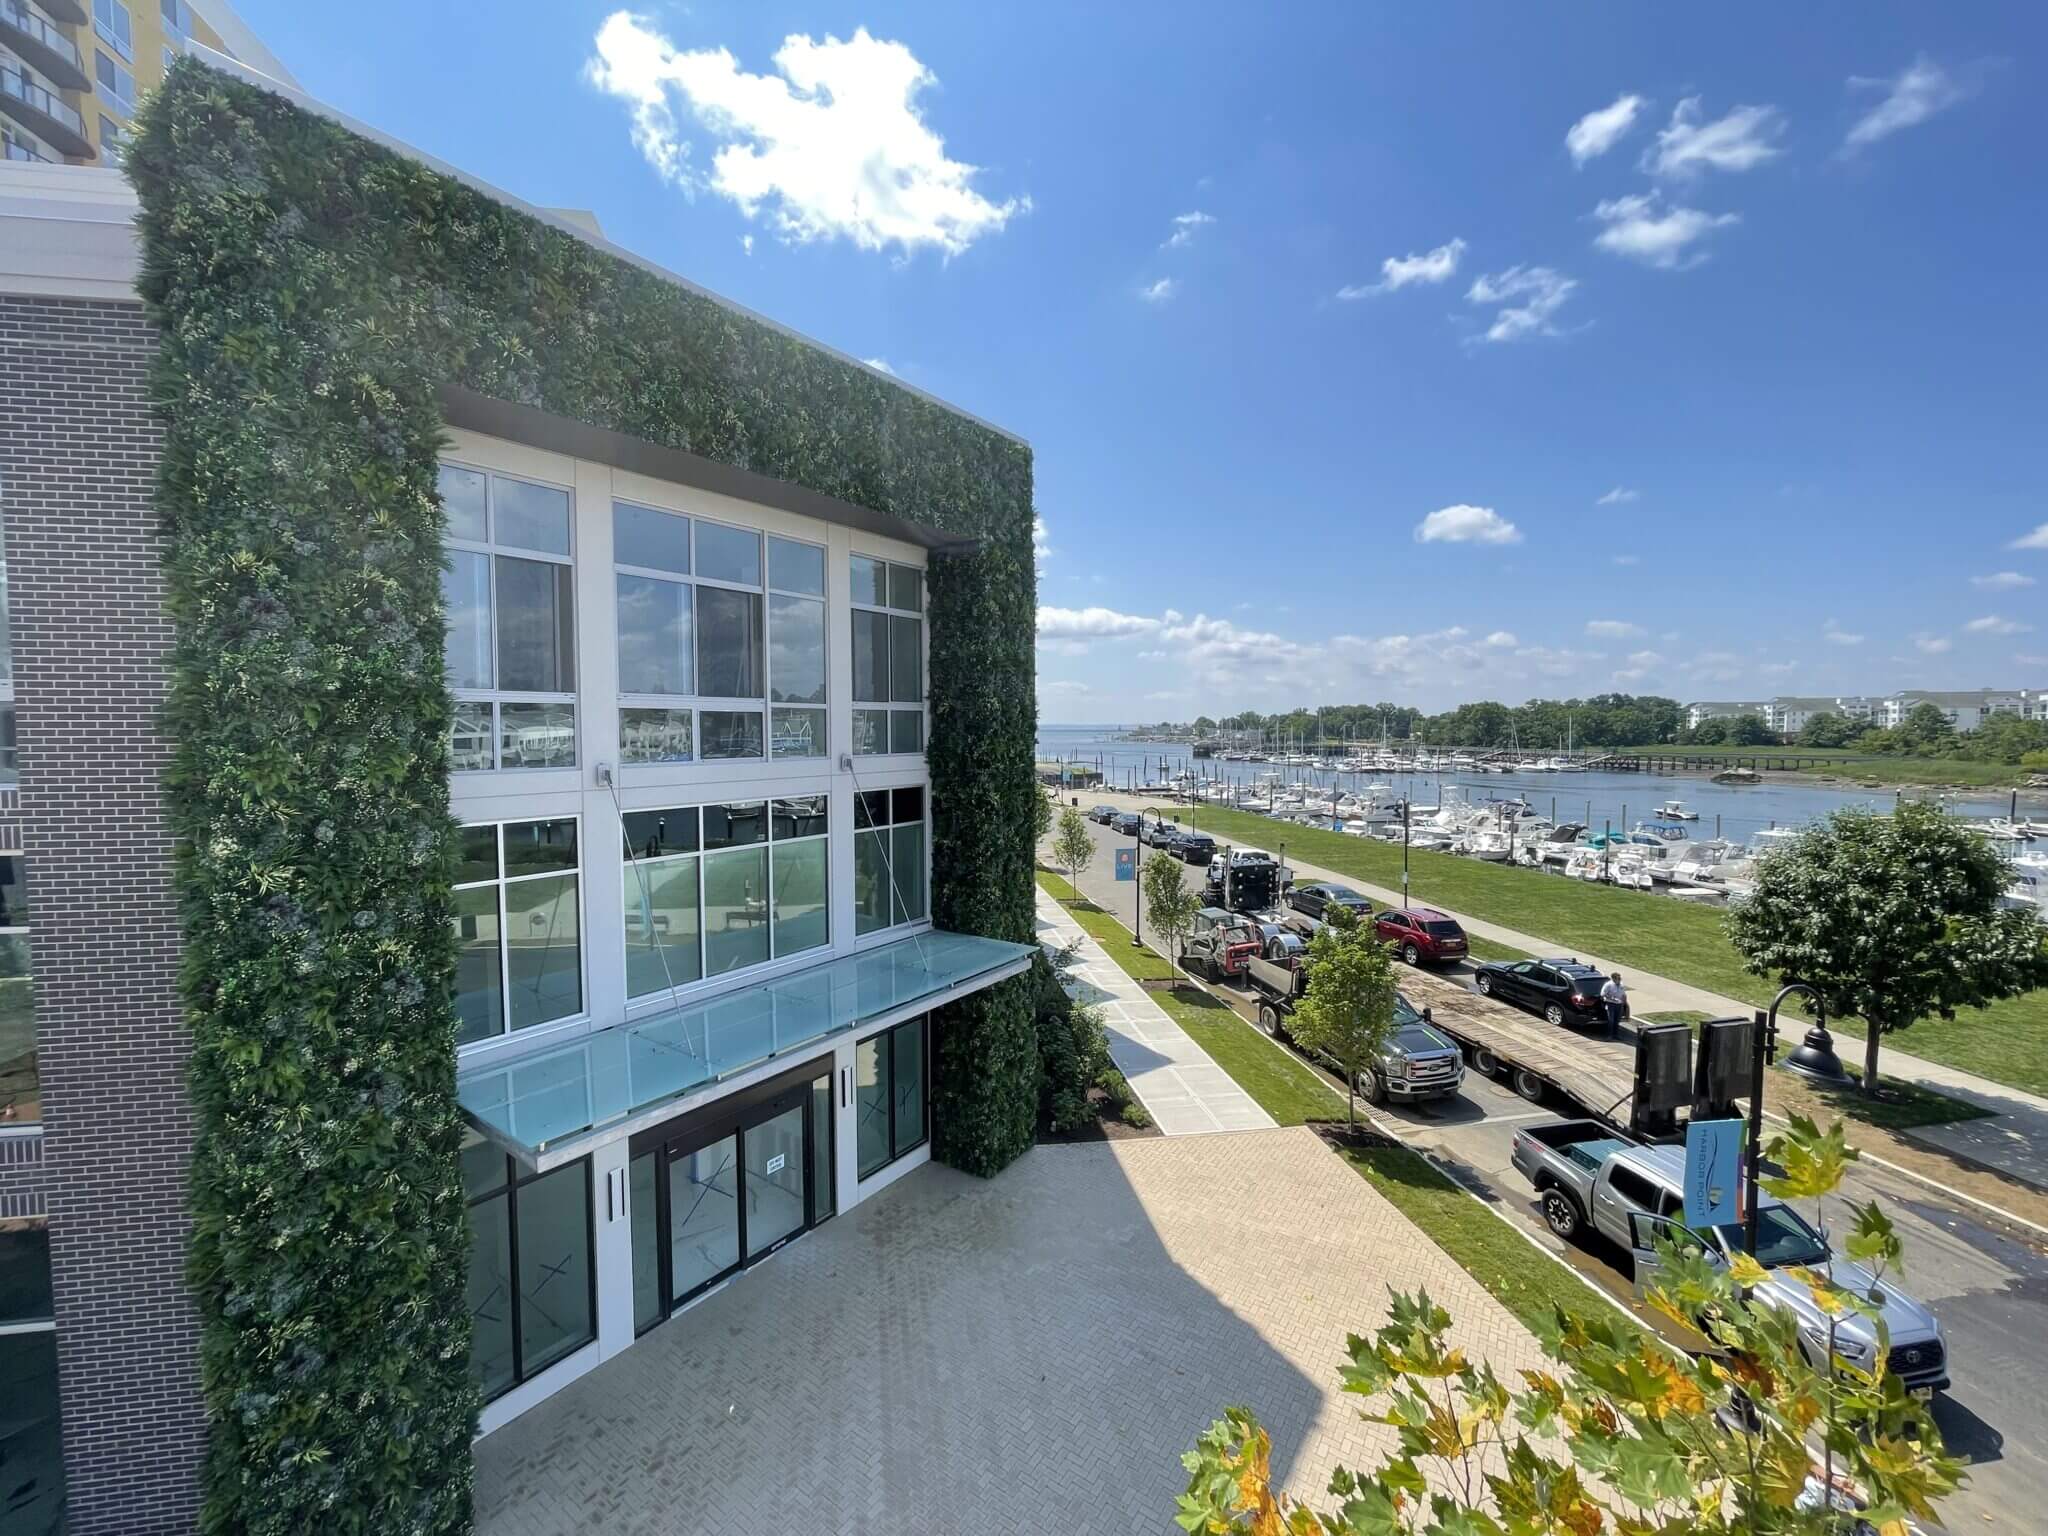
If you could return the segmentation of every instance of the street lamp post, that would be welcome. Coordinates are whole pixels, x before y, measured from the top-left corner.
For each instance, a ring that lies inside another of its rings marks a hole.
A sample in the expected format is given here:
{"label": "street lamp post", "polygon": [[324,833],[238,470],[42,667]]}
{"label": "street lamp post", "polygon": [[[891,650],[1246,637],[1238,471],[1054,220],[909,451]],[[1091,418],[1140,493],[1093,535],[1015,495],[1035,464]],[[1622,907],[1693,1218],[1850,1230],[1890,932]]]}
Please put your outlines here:
{"label": "street lamp post", "polygon": [[1410,882],[1409,861],[1410,839],[1410,801],[1404,797],[1402,804],[1402,843],[1403,859],[1401,884],[1403,908],[1410,904]]}
{"label": "street lamp post", "polygon": [[1805,994],[1814,1005],[1817,1020],[1824,1021],[1825,1003],[1816,989],[1802,982],[1791,982],[1779,990],[1767,1013],[1759,1012],[1754,1015],[1757,1035],[1753,1054],[1748,1134],[1745,1152],[1746,1185],[1745,1238],[1747,1250],[1753,1257],[1757,1246],[1760,1216],[1758,1182],[1760,1171],[1765,1067],[1775,1056],[1778,1011],[1785,999],[1796,992]]}

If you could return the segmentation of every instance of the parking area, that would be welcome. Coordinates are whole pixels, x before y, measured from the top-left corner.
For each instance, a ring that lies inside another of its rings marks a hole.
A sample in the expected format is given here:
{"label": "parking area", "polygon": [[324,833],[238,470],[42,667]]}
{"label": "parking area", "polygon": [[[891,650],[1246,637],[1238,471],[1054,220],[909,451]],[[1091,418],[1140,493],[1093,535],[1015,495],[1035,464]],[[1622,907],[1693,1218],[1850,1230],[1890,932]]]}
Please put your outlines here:
{"label": "parking area", "polygon": [[1275,1477],[1294,1494],[1322,1498],[1333,1464],[1371,1464],[1390,1441],[1337,1386],[1345,1336],[1383,1320],[1388,1286],[1425,1287],[1454,1314],[1458,1342],[1506,1375],[1540,1360],[1533,1337],[1307,1128],[1038,1148],[986,1182],[933,1165],[821,1227],[477,1446],[477,1529],[486,1536],[805,1530],[847,1532],[1172,1532],[1182,1453],[1228,1403],[1251,1405],[1273,1432]]}

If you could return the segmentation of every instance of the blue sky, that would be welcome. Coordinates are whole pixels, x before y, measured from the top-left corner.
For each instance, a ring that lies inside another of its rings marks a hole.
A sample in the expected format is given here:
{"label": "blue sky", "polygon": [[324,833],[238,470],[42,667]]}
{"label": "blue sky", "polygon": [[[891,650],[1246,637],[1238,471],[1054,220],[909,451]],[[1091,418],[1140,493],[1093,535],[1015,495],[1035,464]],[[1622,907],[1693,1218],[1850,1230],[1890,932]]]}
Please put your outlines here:
{"label": "blue sky", "polygon": [[1043,523],[1040,707],[1048,720],[1131,720],[1383,698],[1425,706],[1621,689],[1708,698],[2048,683],[2048,502],[2040,441],[2048,405],[2047,207],[2038,192],[2048,11],[2029,5],[1708,8],[1292,5],[1270,19],[1226,5],[719,4],[304,7],[293,0],[239,0],[242,15],[317,97],[537,203],[591,207],[620,244],[1029,438]]}

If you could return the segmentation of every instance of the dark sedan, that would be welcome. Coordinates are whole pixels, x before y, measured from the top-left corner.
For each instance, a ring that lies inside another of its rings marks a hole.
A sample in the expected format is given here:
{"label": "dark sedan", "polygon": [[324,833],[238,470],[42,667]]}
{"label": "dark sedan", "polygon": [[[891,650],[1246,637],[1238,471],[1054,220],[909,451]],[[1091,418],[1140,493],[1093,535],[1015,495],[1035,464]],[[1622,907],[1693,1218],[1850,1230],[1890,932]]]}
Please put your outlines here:
{"label": "dark sedan", "polygon": [[1138,833],[1142,824],[1142,817],[1136,812],[1122,812],[1117,815],[1112,827],[1118,834],[1131,835]]}
{"label": "dark sedan", "polygon": [[1552,1025],[1604,1019],[1600,992],[1606,978],[1596,969],[1570,958],[1485,963],[1475,967],[1474,984],[1480,993],[1538,1012]]}
{"label": "dark sedan", "polygon": [[1325,919],[1331,906],[1342,906],[1356,919],[1363,920],[1371,917],[1372,909],[1370,901],[1358,893],[1340,885],[1329,883],[1314,883],[1291,887],[1286,900],[1295,911],[1319,920]]}

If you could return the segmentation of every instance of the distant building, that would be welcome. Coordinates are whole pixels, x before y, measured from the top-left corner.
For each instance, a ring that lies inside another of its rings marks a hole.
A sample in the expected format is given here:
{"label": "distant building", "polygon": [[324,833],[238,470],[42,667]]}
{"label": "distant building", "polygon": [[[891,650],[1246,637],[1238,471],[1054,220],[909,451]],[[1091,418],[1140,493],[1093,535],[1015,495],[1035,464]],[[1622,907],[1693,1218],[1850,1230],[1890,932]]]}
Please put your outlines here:
{"label": "distant building", "polygon": [[1957,691],[1904,690],[1885,696],[1782,696],[1760,702],[1696,702],[1686,706],[1686,727],[1695,728],[1707,720],[1756,715],[1774,732],[1785,737],[1797,736],[1815,717],[1833,714],[1858,723],[1889,729],[1898,726],[1919,704],[1932,704],[1941,710],[1953,729],[1962,734],[1976,730],[1988,716],[1999,714],[2048,723],[2048,689],[1980,689]]}
{"label": "distant building", "polygon": [[1686,706],[1688,729],[1695,729],[1705,720],[1736,718],[1753,715],[1761,719],[1768,719],[1769,704],[1761,702],[1695,702]]}

